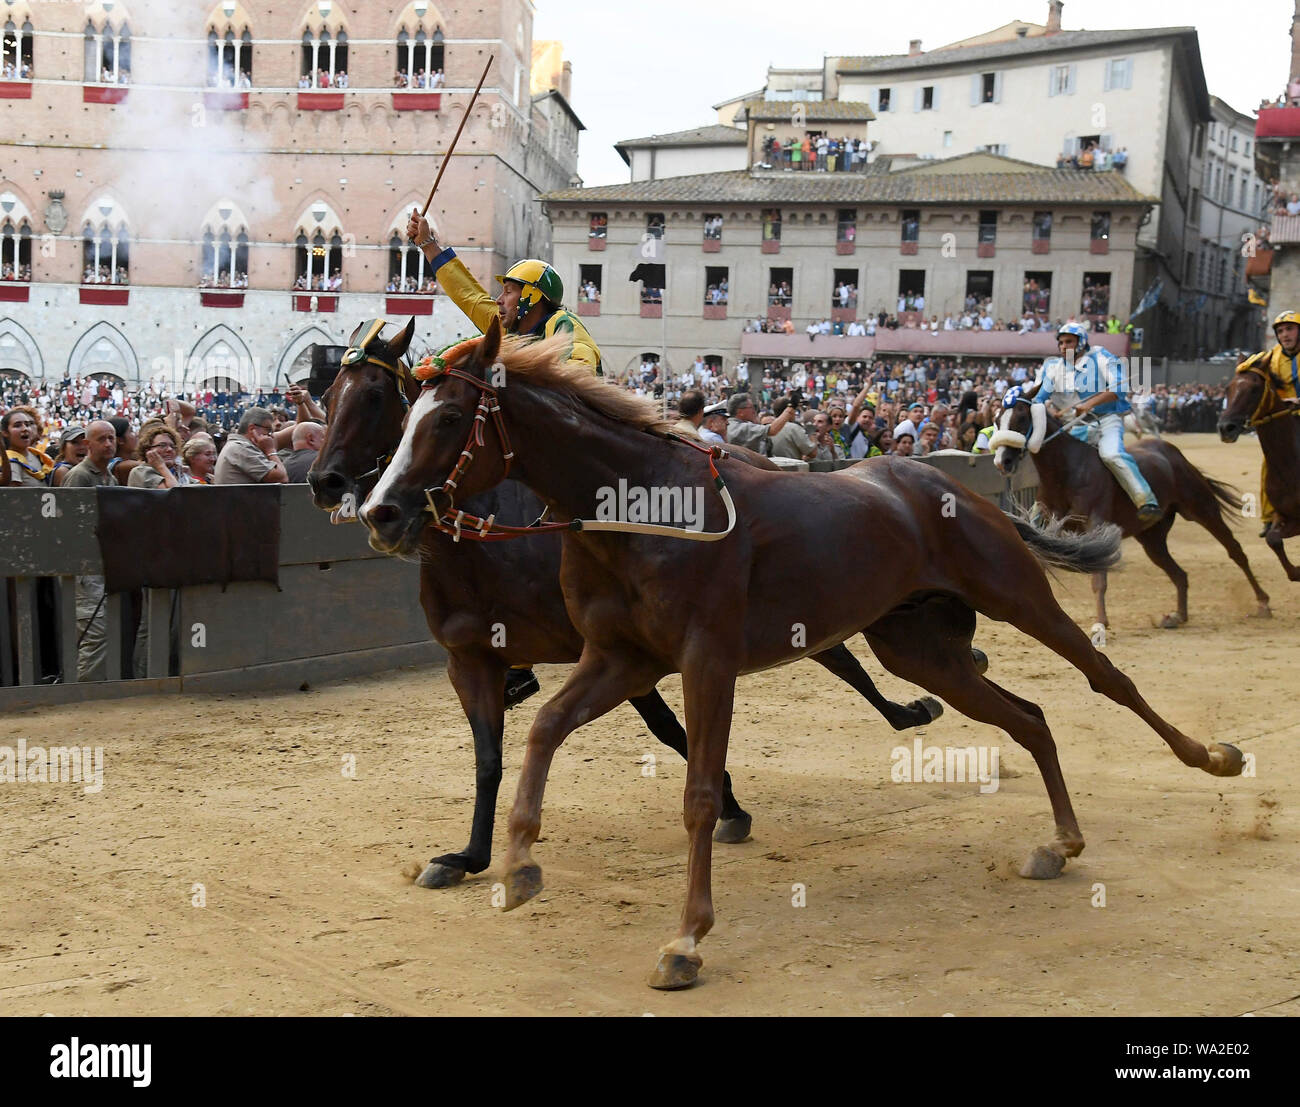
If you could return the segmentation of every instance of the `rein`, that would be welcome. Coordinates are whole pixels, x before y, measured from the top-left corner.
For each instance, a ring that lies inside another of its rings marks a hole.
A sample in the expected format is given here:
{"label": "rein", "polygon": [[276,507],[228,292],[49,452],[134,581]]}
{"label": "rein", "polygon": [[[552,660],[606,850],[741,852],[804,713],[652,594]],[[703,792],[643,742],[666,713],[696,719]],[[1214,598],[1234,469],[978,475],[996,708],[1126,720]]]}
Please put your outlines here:
{"label": "rein", "polygon": [[1279,409],[1262,416],[1262,412],[1271,399],[1277,399],[1276,387],[1271,373],[1257,366],[1251,366],[1238,371],[1251,373],[1260,377],[1264,382],[1264,392],[1254,411],[1245,424],[1246,428],[1256,428],[1284,417],[1300,415],[1300,405],[1296,406],[1283,405]]}
{"label": "rein", "polygon": [[[494,513],[485,519],[454,507],[454,492],[474,461],[474,448],[484,446],[483,428],[490,416],[498,433],[505,469],[502,479],[508,474],[514,454],[511,448],[496,389],[480,379],[462,370],[444,366],[439,366],[425,379],[424,388],[434,387],[442,376],[457,377],[479,390],[480,396],[471,430],[456,465],[441,486],[425,488],[426,512],[433,516],[432,526],[457,542],[464,538],[476,541],[503,541],[525,536],[558,531],[624,533],[660,536],[697,541],[717,541],[731,533],[737,521],[737,513],[730,493],[716,467],[715,458],[730,456],[722,449],[695,443],[675,434],[671,437],[706,454],[715,488],[728,511],[727,529],[717,532],[701,532],[668,525],[611,521],[575,519],[568,522],[540,523],[522,527],[496,523]],[[435,496],[440,493],[446,496],[449,507],[445,511],[436,507]]]}

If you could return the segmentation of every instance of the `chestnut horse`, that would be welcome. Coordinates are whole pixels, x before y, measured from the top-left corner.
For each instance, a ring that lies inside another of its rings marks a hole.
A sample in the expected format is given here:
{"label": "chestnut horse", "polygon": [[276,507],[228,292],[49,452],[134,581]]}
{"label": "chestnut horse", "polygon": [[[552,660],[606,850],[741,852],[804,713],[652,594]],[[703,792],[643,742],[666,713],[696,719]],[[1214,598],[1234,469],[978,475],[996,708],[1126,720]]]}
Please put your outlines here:
{"label": "chestnut horse", "polygon": [[1274,509],[1274,520],[1263,537],[1277,556],[1290,581],[1300,581],[1300,569],[1290,562],[1284,550],[1284,539],[1300,534],[1300,418],[1300,408],[1280,399],[1272,375],[1261,365],[1238,370],[1228,388],[1225,409],[1218,422],[1218,432],[1223,442],[1234,443],[1244,429],[1255,429],[1267,464],[1265,492]]}
{"label": "chestnut horse", "polygon": [[[1124,537],[1134,537],[1149,557],[1170,579],[1176,588],[1176,612],[1166,614],[1159,625],[1170,630],[1188,621],[1188,577],[1169,552],[1167,538],[1177,515],[1207,528],[1245,575],[1255,594],[1258,616],[1270,616],[1269,598],[1256,580],[1245,553],[1229,526],[1226,511],[1240,508],[1240,494],[1230,486],[1205,475],[1166,439],[1144,440],[1134,445],[1130,452],[1160,503],[1163,517],[1145,528],[1138,521],[1136,508],[1101,459],[1098,449],[1072,436],[1055,416],[1048,413],[1045,438],[1033,461],[1039,478],[1038,501],[1054,519],[1061,520],[1067,529],[1082,529],[1102,523],[1118,524]],[[1030,438],[1032,387],[999,418],[998,429]],[[995,450],[995,465],[1007,475],[1015,471],[1026,450],[1003,444]],[[1105,602],[1108,574],[1101,572],[1092,577],[1097,623],[1109,626]]]}
{"label": "chestnut horse", "polygon": [[[475,744],[476,793],[469,845],[462,851],[433,858],[417,880],[424,887],[446,887],[488,867],[502,760],[505,676],[510,665],[578,661],[583,644],[566,611],[559,583],[561,542],[554,534],[539,532],[515,542],[458,542],[430,527],[422,539],[420,600],[431,634],[448,654],[448,674],[470,724]],[[415,319],[389,343],[378,337],[366,347],[372,360],[343,368],[324,396],[328,421],[325,440],[308,476],[316,507],[338,511],[346,496],[358,497],[358,481],[371,479],[400,441],[406,407],[420,388],[402,362],[414,333]],[[842,644],[813,658],[864,696],[897,731],[928,723],[942,714],[942,705],[928,696],[904,706],[883,697],[852,653]],[[510,480],[474,500],[475,511],[525,525],[542,514],[544,504],[521,483]],[[686,758],[686,733],[658,691],[628,697],[655,737]],[[736,801],[727,775],[717,840],[736,843],[748,838],[752,820]],[[976,662],[987,668],[987,658],[976,650]]]}
{"label": "chestnut horse", "polygon": [[[414,404],[394,459],[359,512],[376,549],[397,553],[415,549],[431,512],[458,519],[459,503],[513,474],[540,495],[563,533],[561,584],[570,616],[585,640],[581,658],[558,693],[539,712],[531,729],[510,824],[505,871],[506,908],[516,907],[541,891],[541,870],[529,854],[540,833],[543,790],[553,757],[566,735],[675,671],[682,675],[689,749],[683,813],[689,838],[687,897],[677,937],[663,948],[649,983],[665,989],[689,986],[702,964],[697,945],[713,926],[710,834],[721,811],[723,775],[738,675],[781,665],[863,633],[887,669],[923,686],[972,718],[1000,727],[1032,753],[1047,788],[1057,829],[1049,846],[1035,849],[1021,875],[1054,877],[1084,846],[1042,710],[979,675],[969,652],[978,612],[1020,628],[1082,671],[1092,687],[1146,720],[1185,763],[1217,776],[1240,775],[1243,758],[1233,746],[1199,744],[1163,720],[1057,604],[1041,562],[1079,572],[1105,569],[1118,558],[1119,532],[1111,526],[1078,535],[1058,534],[1009,517],[935,468],[904,458],[880,458],[831,474],[767,472],[672,437],[653,405],[563,362],[564,340],[504,341],[495,319],[485,335],[430,379]],[[661,503],[703,492],[703,530],[671,537],[623,531],[647,524],[586,518],[617,487],[657,494]],[[844,570],[860,573],[860,587],[843,588]],[[895,634],[900,621],[911,622],[913,633]]]}

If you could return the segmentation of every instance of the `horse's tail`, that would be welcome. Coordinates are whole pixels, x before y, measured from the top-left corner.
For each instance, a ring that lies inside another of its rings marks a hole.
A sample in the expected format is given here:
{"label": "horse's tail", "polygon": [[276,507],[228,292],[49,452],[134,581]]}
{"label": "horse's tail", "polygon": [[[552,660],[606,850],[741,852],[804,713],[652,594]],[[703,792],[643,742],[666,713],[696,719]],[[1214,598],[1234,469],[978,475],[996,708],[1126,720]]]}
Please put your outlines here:
{"label": "horse's tail", "polygon": [[1081,532],[1069,532],[1064,529],[1065,520],[1048,520],[1025,512],[1017,513],[1007,512],[1008,517],[1037,560],[1046,567],[1081,573],[1105,572],[1113,568],[1119,560],[1122,535],[1120,528],[1113,524],[1102,524]]}
{"label": "horse's tail", "polygon": [[1239,489],[1229,483],[1212,478],[1200,470],[1193,467],[1195,471],[1208,486],[1211,492],[1221,519],[1226,523],[1230,525],[1233,518],[1240,516],[1242,504],[1242,495]]}

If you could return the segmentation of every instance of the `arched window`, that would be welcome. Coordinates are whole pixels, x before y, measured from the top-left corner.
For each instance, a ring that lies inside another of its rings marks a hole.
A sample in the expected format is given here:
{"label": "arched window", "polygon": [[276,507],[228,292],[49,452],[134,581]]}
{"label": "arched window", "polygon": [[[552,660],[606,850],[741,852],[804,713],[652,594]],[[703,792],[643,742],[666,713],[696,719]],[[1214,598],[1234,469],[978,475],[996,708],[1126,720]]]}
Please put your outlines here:
{"label": "arched window", "polygon": [[398,21],[396,87],[415,89],[436,89],[445,85],[444,22],[440,13],[428,0],[416,0],[403,11]]}
{"label": "arched window", "polygon": [[243,289],[248,287],[249,245],[246,221],[242,213],[232,201],[223,198],[210,210],[203,223],[203,240],[199,283],[201,288]]}
{"label": "arched window", "polygon": [[[207,83],[209,87],[227,90],[244,90],[252,87],[253,51],[252,36],[247,27],[237,36],[234,24],[226,23],[223,30],[216,23],[210,24],[208,36],[208,64]],[[223,6],[235,12],[242,10],[231,0]]]}
{"label": "arched window", "polygon": [[308,9],[303,25],[302,52],[299,89],[327,89],[348,87],[348,37],[341,13],[330,0],[319,0]]}
{"label": "arched window", "polygon": [[6,0],[6,7],[0,7],[0,16],[4,21],[0,29],[0,81],[32,80],[34,29],[30,19],[26,0]]}
{"label": "arched window", "polygon": [[85,32],[85,65],[84,80],[88,83],[129,84],[131,72],[131,37],[125,5],[108,0],[98,0],[88,6],[88,16]]}
{"label": "arched window", "polygon": [[389,242],[390,264],[390,273],[387,292],[397,294],[434,294],[437,290],[431,269],[421,251],[395,228]]}
{"label": "arched window", "polygon": [[83,220],[83,284],[129,284],[130,238],[124,214],[112,199],[104,196],[90,208]]}
{"label": "arched window", "polygon": [[300,218],[297,228],[295,256],[295,291],[323,292],[341,291],[344,256],[344,243],[341,230],[341,222],[332,207],[323,200],[317,200]]}
{"label": "arched window", "polygon": [[11,192],[0,193],[0,280],[29,282],[31,278],[32,238],[30,213],[19,198]]}

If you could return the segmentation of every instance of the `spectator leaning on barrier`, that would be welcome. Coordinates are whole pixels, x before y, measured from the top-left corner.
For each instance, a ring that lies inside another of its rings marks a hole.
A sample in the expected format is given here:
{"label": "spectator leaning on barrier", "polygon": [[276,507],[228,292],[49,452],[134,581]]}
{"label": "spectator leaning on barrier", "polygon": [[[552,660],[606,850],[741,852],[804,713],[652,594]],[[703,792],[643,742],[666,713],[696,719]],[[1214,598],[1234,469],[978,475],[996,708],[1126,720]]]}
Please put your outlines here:
{"label": "spectator leaning on barrier", "polygon": [[[78,632],[78,681],[107,680],[107,615],[104,609],[104,578],[97,574],[76,577],[75,601]],[[86,433],[88,449],[87,456],[67,473],[62,488],[112,487],[116,483],[110,472],[110,464],[115,458],[117,445],[115,429],[110,422],[101,420],[91,423]]]}
{"label": "spectator leaning on barrier", "polygon": [[13,484],[25,486],[46,486],[55,463],[45,452],[38,448],[41,435],[40,417],[34,408],[27,406],[19,406],[7,412],[0,421],[0,430],[3,434]]}
{"label": "spectator leaning on barrier", "polygon": [[317,422],[305,421],[294,425],[292,433],[292,452],[283,460],[288,483],[305,483],[310,469],[324,441],[324,427]]}
{"label": "spectator leaning on barrier", "polygon": [[217,461],[217,452],[215,444],[210,435],[205,432],[198,432],[193,434],[182,450],[182,457],[195,484],[200,485],[212,485],[214,481],[214,472]]}
{"label": "spectator leaning on barrier", "polygon": [[158,489],[170,489],[195,483],[182,467],[179,458],[179,435],[161,421],[146,422],[139,435],[145,461],[133,469],[128,480],[128,485],[133,488]]}
{"label": "spectator leaning on barrier", "polygon": [[215,481],[217,485],[286,483],[288,478],[283,465],[276,454],[272,414],[264,408],[252,407],[245,410],[238,423],[237,431],[231,435],[219,456],[215,472]]}
{"label": "spectator leaning on barrier", "polygon": [[86,438],[86,428],[75,425],[64,427],[61,435],[59,452],[50,479],[51,485],[55,487],[62,486],[69,472],[87,456],[89,448]]}

